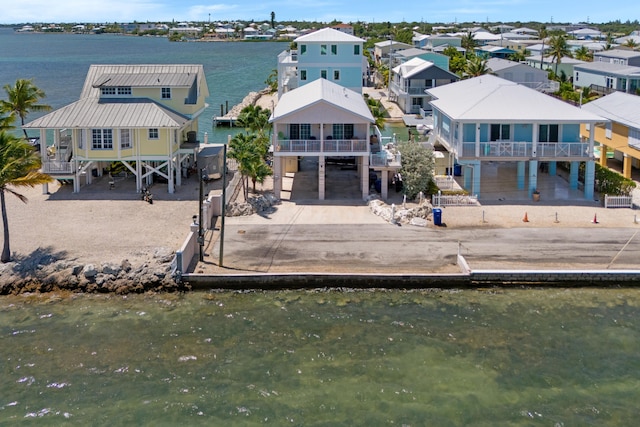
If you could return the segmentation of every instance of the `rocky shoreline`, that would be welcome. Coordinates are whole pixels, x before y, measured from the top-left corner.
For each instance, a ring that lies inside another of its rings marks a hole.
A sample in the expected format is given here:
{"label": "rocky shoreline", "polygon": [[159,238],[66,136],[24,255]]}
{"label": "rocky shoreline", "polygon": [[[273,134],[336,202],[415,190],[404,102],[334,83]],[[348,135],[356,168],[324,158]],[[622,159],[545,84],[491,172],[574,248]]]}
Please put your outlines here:
{"label": "rocky shoreline", "polygon": [[173,273],[174,252],[166,248],[158,248],[147,261],[135,266],[126,259],[120,262],[84,263],[72,260],[59,260],[47,255],[29,257],[0,265],[0,295],[62,291],[90,293],[109,293],[122,294],[152,292],[174,292],[190,290],[190,286],[181,282]]}

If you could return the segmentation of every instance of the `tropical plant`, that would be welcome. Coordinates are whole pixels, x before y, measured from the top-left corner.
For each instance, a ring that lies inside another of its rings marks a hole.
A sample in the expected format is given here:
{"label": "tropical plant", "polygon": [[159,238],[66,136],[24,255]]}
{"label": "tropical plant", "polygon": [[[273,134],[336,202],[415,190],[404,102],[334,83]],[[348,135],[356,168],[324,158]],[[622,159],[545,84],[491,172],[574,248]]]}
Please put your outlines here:
{"label": "tropical plant", "polygon": [[[18,79],[14,86],[6,84],[4,88],[8,96],[8,100],[0,100],[0,111],[13,115],[19,115],[22,127],[25,123],[25,119],[29,112],[48,111],[52,108],[48,105],[39,103],[40,99],[46,96],[44,92],[32,83],[34,82],[29,79]],[[25,138],[29,138],[26,130],[23,128]]]}
{"label": "tropical plant", "polygon": [[0,131],[4,131],[12,129],[15,127],[13,123],[14,123],[15,118],[13,115],[0,111]]}
{"label": "tropical plant", "polygon": [[470,56],[470,55],[477,46],[477,42],[474,38],[474,34],[470,31],[466,31],[468,32],[462,36],[461,41],[461,46],[465,49],[466,55],[466,56]]}
{"label": "tropical plant", "polygon": [[583,61],[592,61],[593,59],[593,54],[584,46],[580,46],[573,54],[576,59]]}
{"label": "tropical plant", "polygon": [[544,66],[545,41],[545,40],[548,36],[548,32],[546,28],[547,27],[543,25],[538,32],[538,37],[541,41],[542,43],[541,54],[540,69],[542,70]]}
{"label": "tropical plant", "polygon": [[509,56],[510,61],[522,62],[526,61],[526,59],[531,53],[529,50],[525,49],[521,50],[519,50]]}
{"label": "tropical plant", "polygon": [[403,183],[403,191],[406,196],[411,199],[415,199],[420,192],[427,193],[433,180],[433,171],[435,166],[433,151],[424,147],[423,145],[412,142],[399,142],[398,147],[402,157],[402,167],[400,171]]}
{"label": "tropical plant", "polygon": [[264,137],[271,126],[268,121],[272,112],[257,105],[248,105],[242,109],[237,118],[237,126],[245,128],[246,132],[257,133],[259,136]]}
{"label": "tropical plant", "polygon": [[271,73],[268,76],[264,83],[266,84],[269,89],[270,93],[274,93],[278,91],[278,74],[277,69],[272,69]]}
{"label": "tropical plant", "polygon": [[0,204],[3,223],[3,231],[4,243],[2,252],[0,256],[0,262],[6,263],[11,260],[10,240],[8,220],[5,197],[5,193],[9,193],[14,195],[24,202],[28,201],[25,196],[16,192],[12,187],[34,187],[35,185],[47,183],[53,180],[50,176],[40,172],[41,160],[39,153],[32,150],[31,146],[24,140],[16,137],[5,131],[0,131]]}
{"label": "tropical plant", "polygon": [[482,75],[489,74],[490,70],[487,66],[487,60],[481,57],[477,56],[473,56],[467,59],[464,74],[465,78],[477,77]]}
{"label": "tropical plant", "polygon": [[[272,170],[266,163],[265,158],[268,152],[268,140],[265,138],[261,139],[257,134],[239,133],[232,138],[229,145],[230,150],[228,154],[229,158],[235,159],[238,164],[238,168],[241,174],[245,199],[248,197],[248,186],[245,181],[250,178],[253,183],[253,191],[255,192],[256,182],[262,183],[266,177],[272,174]],[[266,139],[267,145],[263,142]]]}
{"label": "tropical plant", "polygon": [[571,53],[564,35],[559,34],[551,37],[549,41],[550,52],[552,59],[555,63],[555,74],[558,75],[558,65],[560,64],[563,57],[570,57]]}
{"label": "tropical plant", "polygon": [[635,50],[638,46],[638,43],[632,38],[628,38],[624,44],[624,46],[633,49],[631,50]]}
{"label": "tropical plant", "polygon": [[274,11],[272,11],[270,15],[270,18],[271,28],[275,28],[275,19],[276,15]]}
{"label": "tropical plant", "polygon": [[381,101],[370,97],[367,95],[365,95],[365,99],[367,103],[368,107],[371,112],[373,116],[375,121],[375,125],[381,130],[385,128],[385,121],[386,111]]}

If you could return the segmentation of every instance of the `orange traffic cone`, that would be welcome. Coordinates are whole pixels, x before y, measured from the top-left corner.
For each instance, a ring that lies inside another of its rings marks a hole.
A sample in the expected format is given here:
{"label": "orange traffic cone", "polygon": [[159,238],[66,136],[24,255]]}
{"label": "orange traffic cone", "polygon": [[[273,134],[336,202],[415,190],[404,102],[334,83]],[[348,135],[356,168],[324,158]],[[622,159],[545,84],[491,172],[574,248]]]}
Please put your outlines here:
{"label": "orange traffic cone", "polygon": [[598,214],[594,214],[594,219],[593,217],[592,223],[597,224],[598,224],[597,215]]}
{"label": "orange traffic cone", "polygon": [[522,220],[524,222],[529,222],[527,213],[526,211]]}

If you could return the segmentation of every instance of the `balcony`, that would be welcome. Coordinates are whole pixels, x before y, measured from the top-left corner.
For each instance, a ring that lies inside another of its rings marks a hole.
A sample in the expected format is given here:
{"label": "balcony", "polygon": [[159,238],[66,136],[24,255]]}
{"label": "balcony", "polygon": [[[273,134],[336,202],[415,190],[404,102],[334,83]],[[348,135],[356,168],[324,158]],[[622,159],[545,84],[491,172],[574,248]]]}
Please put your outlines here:
{"label": "balcony", "polygon": [[302,140],[287,140],[283,139],[277,141],[275,149],[276,153],[283,155],[290,153],[294,154],[305,153],[352,155],[364,154],[368,153],[368,145],[367,140],[353,139],[349,139],[335,140],[331,139],[319,140],[312,139]]}
{"label": "balcony", "polygon": [[51,160],[42,163],[42,172],[46,174],[53,175],[69,175],[74,173],[74,166],[73,162],[69,162],[57,160]]}
{"label": "balcony", "polygon": [[401,166],[401,153],[393,153],[387,150],[383,150],[380,152],[371,154],[369,164],[373,167],[390,167],[397,168]]}
{"label": "balcony", "polygon": [[[534,154],[533,149],[533,144],[528,142],[496,141],[494,142],[486,142],[480,143],[479,157],[482,158],[536,158],[544,159],[581,158],[588,159],[589,155],[587,151],[588,145],[584,143],[538,143]],[[476,158],[476,143],[462,143],[462,152],[458,154],[460,158]]]}

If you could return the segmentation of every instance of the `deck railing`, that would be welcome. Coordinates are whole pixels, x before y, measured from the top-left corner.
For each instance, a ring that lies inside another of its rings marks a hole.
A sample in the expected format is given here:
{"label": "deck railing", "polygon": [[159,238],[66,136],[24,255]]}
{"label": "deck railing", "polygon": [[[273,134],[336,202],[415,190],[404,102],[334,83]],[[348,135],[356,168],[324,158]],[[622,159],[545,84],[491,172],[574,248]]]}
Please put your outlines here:
{"label": "deck railing", "polygon": [[70,174],[74,173],[74,166],[73,162],[67,162],[55,160],[53,160],[42,163],[42,169],[43,173],[55,175],[56,174]]}
{"label": "deck railing", "polygon": [[633,208],[633,202],[631,196],[613,196],[605,195],[604,204],[604,208]]}
{"label": "deck railing", "polygon": [[392,153],[383,149],[381,152],[375,153],[370,154],[370,158],[369,162],[370,166],[378,167],[401,166],[401,153]]}
{"label": "deck railing", "polygon": [[307,140],[278,140],[276,151],[280,152],[303,153],[313,152],[332,153],[362,153],[368,151],[368,144],[366,140],[354,139],[339,139],[334,140],[330,139],[320,140],[309,139]]}
{"label": "deck railing", "polygon": [[[496,141],[494,142],[484,142],[480,143],[480,157],[503,157],[507,158],[516,157],[525,157],[529,158],[533,157],[546,158],[579,157],[589,158],[587,150],[589,145],[582,143],[538,143],[536,149],[536,153],[533,153],[533,144],[529,142]],[[463,143],[461,157],[476,157],[476,142]]]}

